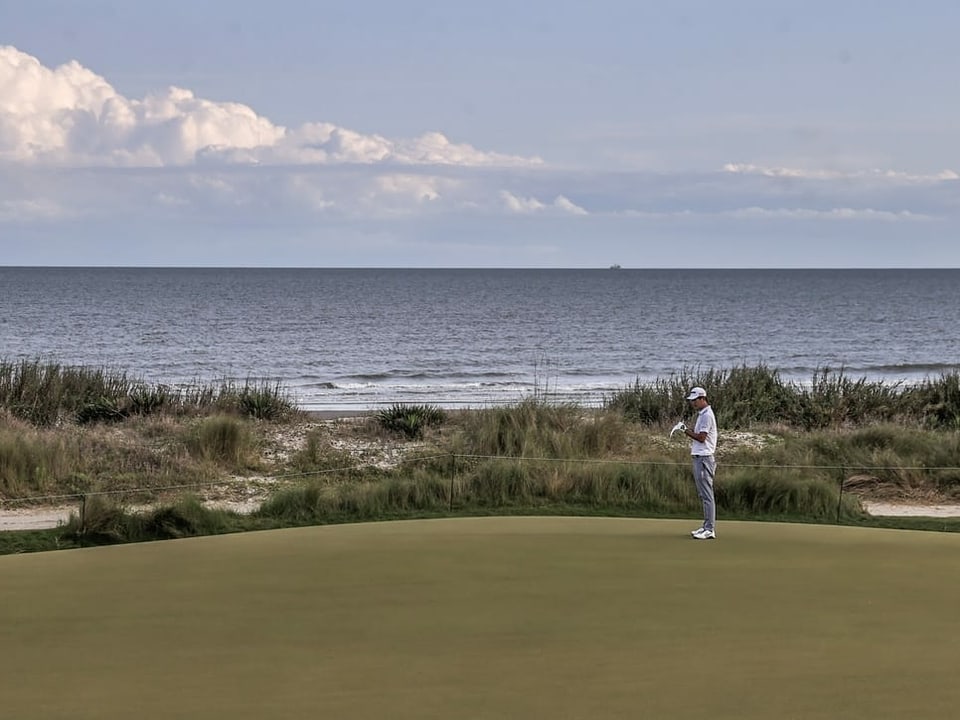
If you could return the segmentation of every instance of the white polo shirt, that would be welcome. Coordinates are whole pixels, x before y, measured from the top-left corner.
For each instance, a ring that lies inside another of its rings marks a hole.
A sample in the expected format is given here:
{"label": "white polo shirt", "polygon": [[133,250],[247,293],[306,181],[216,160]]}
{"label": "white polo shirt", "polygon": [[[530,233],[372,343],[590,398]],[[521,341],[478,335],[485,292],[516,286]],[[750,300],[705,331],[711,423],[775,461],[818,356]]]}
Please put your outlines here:
{"label": "white polo shirt", "polygon": [[706,432],[707,436],[704,442],[693,440],[691,444],[691,455],[696,456],[710,456],[715,454],[717,444],[718,434],[716,419],[711,406],[708,405],[699,411],[693,432],[697,434],[701,432]]}

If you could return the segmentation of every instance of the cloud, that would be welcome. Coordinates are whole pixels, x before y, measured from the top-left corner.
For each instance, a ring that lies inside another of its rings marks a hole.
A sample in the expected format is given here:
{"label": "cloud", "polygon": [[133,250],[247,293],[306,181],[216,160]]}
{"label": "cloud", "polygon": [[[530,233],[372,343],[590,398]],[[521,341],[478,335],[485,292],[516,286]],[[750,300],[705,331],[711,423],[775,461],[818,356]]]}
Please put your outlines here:
{"label": "cloud", "polygon": [[842,221],[927,222],[937,220],[934,216],[902,210],[898,211],[843,207],[823,209],[796,207],[792,208],[780,207],[771,208],[754,206],[722,210],[703,210],[697,211],[689,209],[667,212],[657,212],[629,210],[622,215],[643,220],[659,221],[678,220],[698,220],[716,218],[728,218],[748,221],[761,220],[812,221]]}
{"label": "cloud", "polygon": [[10,46],[0,46],[0,161],[65,166],[159,167],[220,164],[349,164],[444,165],[468,167],[526,167],[542,165],[542,159],[482,151],[467,144],[453,143],[441,133],[431,131],[413,139],[393,140],[377,135],[367,135],[327,123],[309,123],[295,129],[276,125],[244,104],[206,100],[183,88],[171,87],[134,100],[120,95],[105,79],[73,60],[54,69],[43,66],[38,59]]}
{"label": "cloud", "polygon": [[563,195],[557,195],[550,205],[543,202],[534,197],[519,197],[506,190],[501,190],[500,195],[503,204],[511,213],[522,214],[530,214],[548,212],[556,212],[574,215],[587,215],[588,213],[585,209],[575,204]]}
{"label": "cloud", "polygon": [[960,180],[960,174],[950,169],[944,169],[938,173],[921,175],[899,171],[875,169],[843,172],[834,170],[774,167],[762,166],[746,163],[728,163],[723,166],[723,171],[730,174],[755,175],[772,178],[779,178],[813,180],[840,180],[844,179],[875,180],[910,183],[931,183]]}
{"label": "cloud", "polygon": [[384,194],[406,197],[419,203],[437,200],[441,197],[441,186],[445,182],[441,178],[408,174],[391,174],[379,176],[376,180],[377,187]]}
{"label": "cloud", "polygon": [[508,191],[504,190],[500,193],[504,205],[509,211],[519,214],[525,214],[538,212],[543,210],[546,206],[541,202],[534,198],[521,198]]}
{"label": "cloud", "polygon": [[142,101],[125,99],[104,79],[73,61],[52,70],[41,65],[37,59],[8,46],[0,48],[0,160],[72,166],[81,165],[158,166],[187,164],[194,161],[200,153],[219,148],[252,148],[277,142],[283,135],[283,129],[258,116],[248,107],[235,103],[218,103],[197,98],[188,90],[172,87],[163,92],[149,95]]}
{"label": "cloud", "polygon": [[836,220],[847,221],[858,220],[892,222],[915,221],[930,221],[936,219],[928,215],[913,213],[909,211],[894,211],[878,210],[870,208],[834,208],[823,210],[804,208],[772,208],[749,207],[723,212],[724,216],[743,219],[777,219],[800,220]]}
{"label": "cloud", "polygon": [[[271,238],[322,235],[338,254],[350,251],[329,238],[358,234],[365,238],[434,235],[476,250],[515,229],[514,238],[567,235],[572,248],[589,226],[593,236],[660,237],[713,234],[848,233],[857,223],[868,224],[872,233],[904,236],[905,243],[924,232],[944,238],[960,217],[955,170],[923,175],[897,170],[838,171],[730,163],[715,172],[649,172],[558,167],[533,157],[482,150],[431,131],[404,140],[358,131],[320,121],[284,128],[243,104],[203,99],[186,89],[171,87],[134,100],[120,95],[105,79],[74,61],[53,69],[13,47],[0,47],[0,225],[46,230],[109,226],[159,232],[176,228],[177,237],[226,228],[230,235],[261,231]],[[555,251],[539,246],[530,257]]]}
{"label": "cloud", "polygon": [[585,209],[575,204],[567,198],[559,194],[554,201],[554,207],[571,214],[576,215],[587,215],[588,213]]}
{"label": "cloud", "polygon": [[26,199],[8,200],[0,201],[0,222],[15,222],[19,223],[26,222],[63,220],[73,215],[61,206],[50,200],[41,198],[36,200]]}

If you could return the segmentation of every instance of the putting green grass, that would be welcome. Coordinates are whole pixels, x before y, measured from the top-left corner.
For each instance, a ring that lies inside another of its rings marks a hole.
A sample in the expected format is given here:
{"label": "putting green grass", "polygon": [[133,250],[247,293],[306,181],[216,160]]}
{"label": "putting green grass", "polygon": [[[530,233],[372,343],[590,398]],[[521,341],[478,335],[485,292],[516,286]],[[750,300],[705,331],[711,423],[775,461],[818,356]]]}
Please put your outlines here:
{"label": "putting green grass", "polygon": [[960,704],[960,535],[768,523],[721,523],[718,541],[692,541],[690,521],[578,518],[475,518],[316,527],[83,550],[0,557],[0,715],[17,720],[324,718],[338,719],[689,718],[768,720],[775,718],[952,718]]}

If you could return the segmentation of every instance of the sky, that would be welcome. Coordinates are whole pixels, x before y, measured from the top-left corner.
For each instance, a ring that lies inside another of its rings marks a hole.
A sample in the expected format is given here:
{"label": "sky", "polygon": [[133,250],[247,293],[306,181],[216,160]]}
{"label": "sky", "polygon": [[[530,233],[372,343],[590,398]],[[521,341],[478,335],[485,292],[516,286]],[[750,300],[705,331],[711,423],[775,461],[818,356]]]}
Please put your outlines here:
{"label": "sky", "polygon": [[0,265],[372,267],[883,267],[960,267],[960,95],[958,91],[960,4],[952,0],[659,0],[492,0],[464,3],[447,0],[271,0],[0,0]]}

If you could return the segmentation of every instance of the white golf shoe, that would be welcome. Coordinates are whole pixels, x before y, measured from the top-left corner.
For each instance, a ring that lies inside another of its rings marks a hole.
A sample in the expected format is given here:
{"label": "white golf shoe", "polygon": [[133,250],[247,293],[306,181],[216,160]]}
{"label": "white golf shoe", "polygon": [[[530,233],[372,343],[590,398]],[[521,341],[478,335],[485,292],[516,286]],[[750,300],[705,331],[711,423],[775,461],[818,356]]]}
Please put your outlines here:
{"label": "white golf shoe", "polygon": [[703,525],[695,530],[691,531],[691,536],[695,536],[700,533],[702,533],[704,529]]}
{"label": "white golf shoe", "polygon": [[699,531],[695,532],[692,536],[694,539],[701,540],[716,539],[716,535],[714,530],[710,530],[703,528]]}

